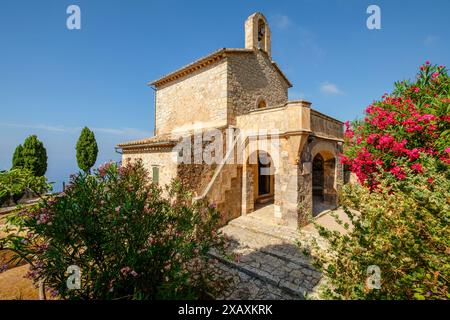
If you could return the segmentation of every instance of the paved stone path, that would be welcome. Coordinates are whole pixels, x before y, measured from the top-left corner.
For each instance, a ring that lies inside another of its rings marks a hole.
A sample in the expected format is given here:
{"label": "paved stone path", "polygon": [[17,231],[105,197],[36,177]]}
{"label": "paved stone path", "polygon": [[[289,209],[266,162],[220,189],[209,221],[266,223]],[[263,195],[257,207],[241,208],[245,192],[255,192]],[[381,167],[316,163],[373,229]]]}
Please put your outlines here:
{"label": "paved stone path", "polygon": [[214,251],[210,254],[219,260],[218,271],[231,280],[232,286],[219,298],[226,299],[302,299],[306,297],[317,298],[317,288],[322,279],[322,274],[313,268],[308,257],[303,254],[295,242],[299,241],[306,245],[315,234],[307,231],[300,233],[296,230],[283,226],[277,225],[268,219],[271,215],[274,206],[269,205],[249,215],[240,217],[232,221],[226,226],[222,228],[223,233],[230,238],[231,244],[229,251],[239,257],[234,260],[223,256]]}

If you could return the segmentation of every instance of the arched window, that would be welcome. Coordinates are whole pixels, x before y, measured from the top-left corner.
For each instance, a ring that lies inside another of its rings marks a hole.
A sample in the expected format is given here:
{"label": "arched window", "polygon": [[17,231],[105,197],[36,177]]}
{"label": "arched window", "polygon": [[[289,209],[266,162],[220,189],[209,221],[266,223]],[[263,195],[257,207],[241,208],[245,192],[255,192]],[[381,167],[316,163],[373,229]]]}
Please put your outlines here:
{"label": "arched window", "polygon": [[264,99],[260,99],[258,102],[257,106],[258,110],[260,108],[266,108],[267,106],[267,105]]}
{"label": "arched window", "polygon": [[258,24],[258,48],[261,49],[265,51],[267,51],[266,46],[266,36],[265,23],[263,19],[259,19]]}

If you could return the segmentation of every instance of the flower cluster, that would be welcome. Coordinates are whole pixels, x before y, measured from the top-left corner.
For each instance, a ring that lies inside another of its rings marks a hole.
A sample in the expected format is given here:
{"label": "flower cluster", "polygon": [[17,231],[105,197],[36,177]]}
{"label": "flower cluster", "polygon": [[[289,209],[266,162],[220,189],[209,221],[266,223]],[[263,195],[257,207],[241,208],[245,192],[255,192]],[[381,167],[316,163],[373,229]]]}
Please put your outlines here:
{"label": "flower cluster", "polygon": [[420,69],[416,82],[412,84],[406,81],[397,83],[395,91],[391,94],[384,94],[381,100],[373,103],[365,111],[366,116],[363,121],[358,121],[351,124],[347,121],[345,130],[346,148],[341,160],[357,177],[362,184],[367,183],[370,188],[375,188],[378,184],[376,175],[387,174],[398,180],[403,180],[410,174],[422,174],[426,172],[423,163],[423,157],[434,157],[445,163],[450,163],[450,123],[450,108],[449,103],[450,79],[444,66],[436,66],[426,62]]}

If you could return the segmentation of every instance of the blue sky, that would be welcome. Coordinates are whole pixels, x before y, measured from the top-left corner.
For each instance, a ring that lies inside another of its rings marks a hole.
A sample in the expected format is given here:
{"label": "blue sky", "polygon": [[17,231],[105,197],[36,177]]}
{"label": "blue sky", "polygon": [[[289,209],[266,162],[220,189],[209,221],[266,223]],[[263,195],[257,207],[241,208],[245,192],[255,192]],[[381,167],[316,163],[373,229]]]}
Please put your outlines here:
{"label": "blue sky", "polygon": [[[76,172],[75,145],[82,126],[89,126],[95,133],[100,149],[97,165],[110,159],[119,160],[119,155],[115,153],[114,146],[121,141],[151,136],[154,124],[153,93],[146,83],[219,48],[244,46],[244,20],[255,11],[263,12],[268,19],[272,34],[272,56],[294,85],[290,90],[290,99],[304,99],[312,102],[313,108],[342,120],[351,120],[361,115],[364,108],[384,93],[390,91],[395,81],[413,77],[419,65],[425,61],[450,66],[450,20],[447,15],[450,10],[450,0],[421,1],[306,0],[286,1],[196,1],[93,0],[75,1],[42,1],[1,0],[0,9],[0,169],[9,169],[14,148],[30,134],[37,134],[46,146],[49,158],[47,175],[58,189],[70,173]],[[73,3],[81,7],[81,30],[66,29],[67,7]],[[381,7],[381,30],[366,29],[367,8],[371,3]]]}

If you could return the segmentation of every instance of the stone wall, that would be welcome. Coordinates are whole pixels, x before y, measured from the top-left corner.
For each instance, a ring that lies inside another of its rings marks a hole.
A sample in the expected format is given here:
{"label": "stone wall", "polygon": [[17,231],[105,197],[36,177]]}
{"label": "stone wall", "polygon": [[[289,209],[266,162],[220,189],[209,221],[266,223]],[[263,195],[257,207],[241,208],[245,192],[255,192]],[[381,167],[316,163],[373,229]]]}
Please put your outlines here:
{"label": "stone wall", "polygon": [[299,218],[300,221],[306,221],[305,217],[313,212],[312,175],[312,162],[314,157],[320,153],[324,159],[324,199],[326,203],[337,206],[339,201],[338,197],[339,191],[342,186],[343,180],[343,167],[340,162],[338,156],[342,151],[342,146],[336,141],[315,137],[312,136],[305,145],[302,150],[299,165],[299,177],[298,181],[299,191],[299,206],[303,212]]}
{"label": "stone wall", "polygon": [[260,99],[264,99],[268,107],[272,107],[285,104],[288,98],[288,84],[279,73],[273,65],[267,54],[261,50],[257,50],[252,53],[238,54],[227,56],[228,66],[228,90],[229,118],[232,123],[234,122],[234,116],[244,114],[257,107],[257,103]]}
{"label": "stone wall", "polygon": [[337,120],[323,114],[315,110],[311,110],[311,130],[316,136],[329,138],[336,139],[343,139],[344,130],[343,129],[343,123]]}
{"label": "stone wall", "polygon": [[172,179],[176,178],[177,172],[177,164],[174,160],[174,156],[173,152],[169,149],[162,150],[148,151],[141,153],[124,153],[122,156],[122,162],[130,161],[134,161],[139,158],[142,159],[145,168],[148,170],[150,177],[152,177],[152,167],[156,165],[159,169],[159,185],[164,186],[172,181]]}
{"label": "stone wall", "polygon": [[167,133],[188,131],[196,128],[219,127],[227,124],[227,61],[223,59],[177,80],[172,81],[167,84],[158,87],[156,95],[156,129],[155,134],[158,135]]}

